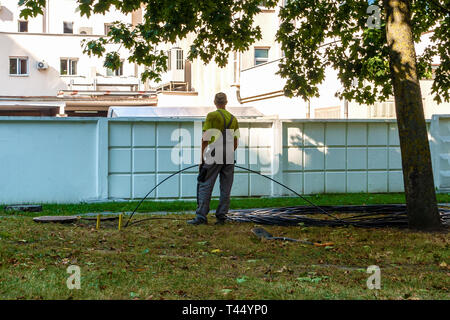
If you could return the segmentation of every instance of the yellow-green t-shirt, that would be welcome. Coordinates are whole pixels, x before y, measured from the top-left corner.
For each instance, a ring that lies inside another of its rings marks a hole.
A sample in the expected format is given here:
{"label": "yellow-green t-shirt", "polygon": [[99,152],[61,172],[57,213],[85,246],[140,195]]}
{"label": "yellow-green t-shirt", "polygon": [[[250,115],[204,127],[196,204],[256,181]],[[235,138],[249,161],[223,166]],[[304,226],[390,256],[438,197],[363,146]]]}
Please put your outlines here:
{"label": "yellow-green t-shirt", "polygon": [[[220,111],[217,110],[209,113],[206,118],[205,122],[203,126],[203,131],[206,131],[210,129],[216,129],[222,132],[224,128],[224,121],[222,115],[218,112],[222,112],[225,118],[226,126],[230,121],[231,117],[231,113],[224,109],[220,109]],[[236,117],[233,117],[233,120],[231,124],[228,129],[231,129],[235,131],[234,134],[235,137],[239,138],[239,125]],[[212,143],[215,139],[214,135],[208,143]]]}

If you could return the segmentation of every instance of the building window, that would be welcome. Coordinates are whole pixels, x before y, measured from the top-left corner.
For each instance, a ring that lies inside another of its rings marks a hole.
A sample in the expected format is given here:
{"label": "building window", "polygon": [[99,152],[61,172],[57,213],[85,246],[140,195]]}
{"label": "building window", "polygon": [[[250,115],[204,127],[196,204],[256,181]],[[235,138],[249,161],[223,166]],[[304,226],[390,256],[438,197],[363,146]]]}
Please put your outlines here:
{"label": "building window", "polygon": [[268,58],[269,48],[255,48],[254,57],[255,57],[254,64],[257,65],[268,62]]}
{"label": "building window", "polygon": [[170,50],[166,52],[167,56],[167,71],[170,71],[172,68],[172,55],[171,50]]}
{"label": "building window", "polygon": [[235,51],[234,53],[233,51],[233,81],[234,83],[238,83],[239,73],[239,53]]}
{"label": "building window", "polygon": [[123,76],[123,62],[122,60],[119,68],[115,70],[107,68],[106,71],[107,76]]}
{"label": "building window", "polygon": [[60,63],[60,74],[63,75],[77,75],[77,67],[78,59],[72,58],[61,58]]}
{"label": "building window", "polygon": [[[259,1],[258,7],[263,11],[273,11],[273,7],[269,8],[268,3],[268,1],[266,0],[261,0],[263,1]],[[285,0],[282,2],[287,1]]]}
{"label": "building window", "polygon": [[373,105],[369,106],[368,111],[368,117],[371,118],[394,118],[396,117],[395,106],[395,102],[393,101],[388,101],[390,100],[383,102],[377,102]]}
{"label": "building window", "polygon": [[73,24],[75,23],[71,22],[63,22],[63,33],[68,34],[73,34]]}
{"label": "building window", "polygon": [[18,21],[18,32],[28,32],[28,21]]}
{"label": "building window", "polygon": [[181,70],[184,69],[183,51],[182,49],[177,49],[176,54],[176,66],[177,70]]}
{"label": "building window", "polygon": [[259,5],[258,6],[262,8],[267,8],[267,1],[263,0],[261,1],[259,1]]}
{"label": "building window", "polygon": [[107,35],[108,35],[111,30],[111,27],[114,25],[110,23],[105,23],[104,26],[104,34]]}
{"label": "building window", "polygon": [[13,57],[9,59],[10,61],[10,69],[9,74],[11,75],[15,75],[24,76],[28,75],[28,57]]}
{"label": "building window", "polygon": [[341,109],[340,105],[335,107],[316,108],[314,111],[314,118],[319,119],[337,119],[341,118]]}

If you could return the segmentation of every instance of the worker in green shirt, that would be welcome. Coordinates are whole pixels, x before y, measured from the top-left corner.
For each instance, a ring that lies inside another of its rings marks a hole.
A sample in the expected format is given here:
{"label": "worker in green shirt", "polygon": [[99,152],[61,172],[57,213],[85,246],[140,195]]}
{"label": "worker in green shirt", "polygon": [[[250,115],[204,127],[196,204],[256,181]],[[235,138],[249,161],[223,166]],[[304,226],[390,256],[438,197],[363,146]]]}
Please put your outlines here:
{"label": "worker in green shirt", "polygon": [[207,224],[207,214],[209,213],[211,196],[217,176],[220,176],[220,201],[216,213],[217,224],[224,224],[229,209],[230,199],[230,194],[233,182],[234,174],[234,152],[238,146],[239,130],[239,125],[237,119],[229,112],[225,109],[227,102],[227,96],[223,93],[217,93],[214,100],[217,110],[212,112],[208,113],[203,127],[203,131],[201,153],[202,154],[197,186],[197,204],[196,217],[186,223],[194,225]]}

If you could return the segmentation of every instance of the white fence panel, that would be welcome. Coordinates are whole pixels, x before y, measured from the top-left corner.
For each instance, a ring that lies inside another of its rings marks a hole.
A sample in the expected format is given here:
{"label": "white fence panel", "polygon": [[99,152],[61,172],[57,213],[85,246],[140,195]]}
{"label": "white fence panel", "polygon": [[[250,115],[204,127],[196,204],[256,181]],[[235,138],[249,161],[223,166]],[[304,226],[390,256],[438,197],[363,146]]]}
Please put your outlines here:
{"label": "white fence panel", "polygon": [[[389,121],[306,121],[283,121],[283,181],[297,192],[305,194],[323,193],[362,192],[403,192],[403,186],[400,151],[397,128],[395,122]],[[288,190],[281,194],[291,194]]]}
{"label": "white fence panel", "polygon": [[42,120],[38,118],[17,118],[1,117],[0,122],[0,203],[10,203],[37,202],[41,203],[50,202],[75,202],[98,197],[97,163],[97,139],[98,133],[97,120],[81,120],[71,119],[49,118]]}
{"label": "white fence panel", "polygon": [[434,178],[436,189],[440,192],[450,192],[450,115],[433,115],[430,128],[430,145],[432,154]]}
{"label": "white fence panel", "polygon": [[[200,157],[200,146],[202,126],[201,120],[180,120],[168,121],[142,120],[138,122],[123,120],[109,120],[109,198],[139,199],[146,195],[153,186],[177,171],[199,163]],[[272,163],[272,150],[273,140],[272,123],[250,123],[242,122],[239,148],[237,152],[237,163],[246,166],[250,165],[250,169],[271,173]],[[149,198],[196,198],[196,182],[198,169],[195,167],[171,178],[165,182],[150,194]],[[252,196],[272,195],[271,183],[262,183],[260,175],[252,174],[240,169],[236,169],[235,182],[232,192],[233,196]],[[219,196],[219,187],[217,183],[213,191],[213,196]]]}

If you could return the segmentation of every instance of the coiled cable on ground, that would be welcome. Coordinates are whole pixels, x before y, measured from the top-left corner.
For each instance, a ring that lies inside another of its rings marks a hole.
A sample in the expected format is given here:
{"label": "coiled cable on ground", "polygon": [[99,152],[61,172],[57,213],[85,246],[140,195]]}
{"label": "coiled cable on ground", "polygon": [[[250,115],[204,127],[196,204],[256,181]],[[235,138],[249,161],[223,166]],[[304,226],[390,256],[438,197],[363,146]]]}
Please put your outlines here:
{"label": "coiled cable on ground", "polygon": [[[235,164],[236,167],[264,177],[272,181],[285,188],[311,205],[309,206],[294,206],[277,208],[259,209],[231,210],[227,215],[227,220],[237,222],[250,222],[263,225],[269,225],[292,226],[298,225],[311,226],[328,226],[332,227],[341,226],[350,226],[368,228],[395,227],[408,227],[408,221],[406,204],[357,205],[345,206],[318,206],[308,199],[282,183],[268,176],[256,171]],[[184,218],[160,217],[153,217],[137,220],[130,224],[130,222],[136,212],[141,205],[154,190],[163,183],[172,177],[185,171],[198,166],[199,165],[193,165],[175,172],[164,179],[152,188],[138,204],[129,217],[124,227],[135,225],[142,222],[156,219],[179,220],[188,220]],[[442,221],[444,225],[450,225],[450,208],[440,207],[439,209]],[[326,215],[328,219],[313,218],[311,215],[322,214]],[[352,214],[356,214],[348,217],[338,217],[334,214]]]}

